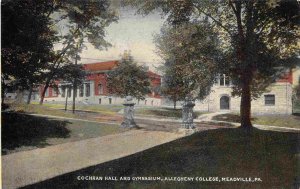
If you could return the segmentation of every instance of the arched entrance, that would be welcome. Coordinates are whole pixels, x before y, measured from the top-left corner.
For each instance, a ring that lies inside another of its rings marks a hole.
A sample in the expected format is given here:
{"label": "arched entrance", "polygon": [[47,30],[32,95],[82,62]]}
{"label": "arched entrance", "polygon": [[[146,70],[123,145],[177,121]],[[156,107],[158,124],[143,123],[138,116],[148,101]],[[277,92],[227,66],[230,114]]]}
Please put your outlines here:
{"label": "arched entrance", "polygon": [[220,110],[229,110],[230,108],[230,98],[227,96],[222,96],[220,99]]}

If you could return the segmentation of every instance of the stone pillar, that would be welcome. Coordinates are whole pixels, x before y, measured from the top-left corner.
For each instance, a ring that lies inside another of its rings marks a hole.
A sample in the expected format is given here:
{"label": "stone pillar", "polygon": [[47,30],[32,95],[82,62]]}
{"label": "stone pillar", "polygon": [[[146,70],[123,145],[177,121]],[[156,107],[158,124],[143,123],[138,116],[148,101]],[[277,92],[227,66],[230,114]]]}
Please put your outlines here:
{"label": "stone pillar", "polygon": [[195,127],[193,121],[194,117],[193,116],[193,108],[195,105],[194,101],[190,98],[188,97],[187,96],[182,104],[182,128],[187,129],[194,129]]}
{"label": "stone pillar", "polygon": [[133,98],[131,96],[127,96],[123,105],[124,105],[124,120],[121,124],[121,127],[126,128],[132,128],[137,127],[137,126],[134,120],[134,107],[135,103],[133,102]]}

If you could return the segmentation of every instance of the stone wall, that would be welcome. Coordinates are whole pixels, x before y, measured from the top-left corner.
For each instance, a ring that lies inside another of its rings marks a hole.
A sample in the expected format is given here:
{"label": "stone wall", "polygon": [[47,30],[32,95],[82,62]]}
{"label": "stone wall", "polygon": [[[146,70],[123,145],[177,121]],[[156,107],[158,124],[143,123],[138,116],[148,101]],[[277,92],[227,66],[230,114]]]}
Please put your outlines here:
{"label": "stone wall", "polygon": [[[287,83],[279,83],[279,82],[272,85],[268,88],[267,92],[263,93],[258,99],[252,101],[252,113],[255,114],[292,114],[292,88],[291,84]],[[196,101],[195,111],[196,110],[208,112],[216,112],[220,111],[227,112],[240,112],[240,97],[232,97],[231,94],[232,90],[231,87],[217,86],[213,86],[211,94],[201,101]],[[225,96],[229,97],[229,109],[220,109],[220,97]],[[275,105],[265,105],[265,95],[275,95]]]}

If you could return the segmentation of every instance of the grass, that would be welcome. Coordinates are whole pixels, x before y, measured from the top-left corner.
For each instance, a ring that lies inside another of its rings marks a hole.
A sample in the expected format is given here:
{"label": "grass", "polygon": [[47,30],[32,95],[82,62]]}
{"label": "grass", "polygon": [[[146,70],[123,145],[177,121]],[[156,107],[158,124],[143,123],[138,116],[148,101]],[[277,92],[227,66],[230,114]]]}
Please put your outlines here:
{"label": "grass", "polygon": [[[300,128],[300,116],[296,114],[294,115],[261,115],[253,116],[251,120],[252,120],[252,123],[262,125],[267,125],[283,127]],[[240,116],[236,114],[220,114],[222,115],[217,115],[213,117],[213,120],[231,122],[240,122]]]}
{"label": "grass", "polygon": [[[153,189],[158,188],[193,188],[209,189],[218,188],[245,189],[250,188],[261,189],[270,188],[274,189],[285,188],[290,188],[294,185],[296,180],[299,182],[299,146],[299,139],[300,135],[296,133],[265,131],[253,129],[249,134],[241,129],[216,129],[202,132],[165,144],[150,149],[130,156],[65,174],[42,182],[25,187],[26,189],[39,188],[61,188],[65,189],[72,188],[145,188]],[[191,182],[155,181],[104,181],[86,181],[77,179],[78,176],[114,176],[118,178],[123,177],[147,177],[145,176],[159,177],[163,180],[166,177],[219,177],[219,181],[223,177],[243,177],[260,178],[263,182],[199,182],[195,181]]]}
{"label": "grass", "polygon": [[[10,110],[21,113],[31,113],[47,115],[57,116],[71,118],[76,118],[77,116],[71,113],[63,111],[59,111],[56,109],[51,108],[53,107],[44,106],[43,104],[43,106],[35,104],[27,104],[21,103],[23,104],[9,104],[10,108]],[[57,106],[59,106],[58,104]]]}
{"label": "grass", "polygon": [[[89,111],[100,113],[108,115],[113,115],[120,111],[124,107],[121,105],[91,105],[93,104],[85,105],[77,104],[76,106],[76,110]],[[43,106],[53,109],[64,109],[65,107],[65,105],[63,104],[56,104],[44,103]],[[68,103],[68,107],[69,111],[71,109],[71,105],[69,104]],[[37,103],[33,103],[33,105],[37,105]]]}
{"label": "grass", "polygon": [[62,104],[45,104],[41,106],[42,105],[34,104],[8,104],[10,110],[21,113],[34,114],[38,114],[56,116],[70,118],[77,118],[86,120],[97,121],[110,121],[108,122],[115,121],[119,121],[122,119],[122,115],[121,115],[117,113],[121,108],[121,106],[114,106],[98,105],[100,106],[95,105],[91,105],[87,106],[83,105],[77,106],[75,114],[73,114],[71,110],[65,111]]}
{"label": "grass", "polygon": [[69,142],[77,141],[95,137],[98,137],[121,132],[126,131],[123,129],[121,129],[119,125],[105,124],[92,122],[63,119],[51,119],[43,117],[39,117],[31,115],[22,114],[14,112],[2,112],[2,154],[6,155],[5,154],[37,148]]}
{"label": "grass", "polygon": [[[182,111],[181,109],[165,108],[156,107],[154,108],[144,108],[138,107],[140,108],[136,108],[135,113],[136,115],[149,116],[169,117],[172,118],[182,118]],[[202,114],[199,112],[194,112],[194,116],[195,118]]]}

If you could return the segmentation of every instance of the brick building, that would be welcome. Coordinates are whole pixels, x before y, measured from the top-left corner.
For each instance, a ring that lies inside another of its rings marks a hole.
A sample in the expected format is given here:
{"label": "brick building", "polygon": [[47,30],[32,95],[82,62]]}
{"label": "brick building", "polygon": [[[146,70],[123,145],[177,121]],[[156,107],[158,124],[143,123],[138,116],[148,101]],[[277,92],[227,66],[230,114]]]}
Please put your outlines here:
{"label": "brick building", "polygon": [[[117,61],[109,61],[105,62],[101,62],[88,64],[84,64],[83,67],[88,73],[85,80],[82,85],[78,86],[76,100],[77,103],[90,104],[121,104],[125,101],[122,98],[115,96],[109,94],[107,87],[107,73],[118,65],[120,63]],[[70,84],[59,81],[57,83],[58,89],[51,88],[50,86],[46,92],[44,102],[64,102],[66,98],[67,94],[69,99],[73,97],[73,89],[67,86]],[[161,98],[157,91],[153,90],[150,94],[147,95],[145,100],[135,100],[137,104],[153,106],[161,106]],[[151,89],[155,89],[161,85],[161,76],[153,72],[148,71],[148,75],[150,80]],[[41,94],[41,88],[40,91]]]}

